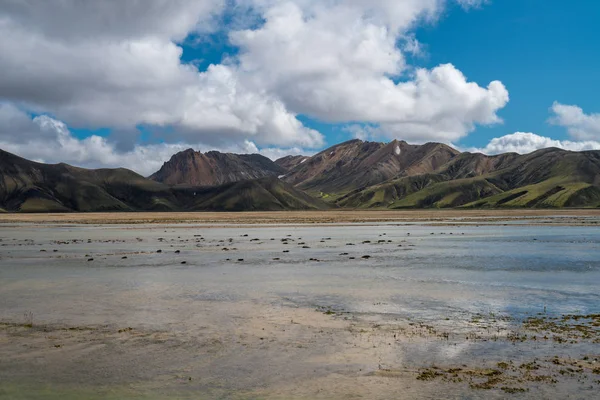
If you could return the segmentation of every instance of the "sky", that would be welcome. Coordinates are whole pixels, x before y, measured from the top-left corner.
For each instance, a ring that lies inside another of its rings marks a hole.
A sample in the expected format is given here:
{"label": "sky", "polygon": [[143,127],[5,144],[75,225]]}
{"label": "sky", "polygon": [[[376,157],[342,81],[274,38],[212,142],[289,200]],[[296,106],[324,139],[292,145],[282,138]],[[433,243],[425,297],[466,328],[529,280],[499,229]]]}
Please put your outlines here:
{"label": "sky", "polygon": [[48,0],[0,0],[0,148],[39,162],[63,162],[84,167],[125,167],[149,176],[175,153],[189,148],[242,153],[260,153],[273,159],[290,154],[310,155],[337,143],[355,138],[374,141],[404,140],[410,143],[443,142],[464,151],[526,153],[550,146],[576,151],[600,148],[600,53],[594,40],[599,34],[600,1],[586,0],[270,0]]}

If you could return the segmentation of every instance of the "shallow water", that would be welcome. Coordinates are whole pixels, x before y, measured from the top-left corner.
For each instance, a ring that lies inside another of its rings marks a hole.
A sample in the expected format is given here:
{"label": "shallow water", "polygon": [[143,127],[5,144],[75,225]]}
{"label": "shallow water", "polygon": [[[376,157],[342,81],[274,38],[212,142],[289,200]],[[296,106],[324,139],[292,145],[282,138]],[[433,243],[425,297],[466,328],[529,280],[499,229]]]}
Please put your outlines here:
{"label": "shallow water", "polygon": [[[456,335],[447,342],[431,340],[400,347],[402,355],[384,356],[384,361],[417,367],[438,363],[463,363],[474,358],[484,362],[511,357],[574,356],[598,353],[596,343],[581,342],[567,347],[553,343],[459,342],[458,337],[469,330],[473,315],[506,316],[503,328],[541,312],[547,316],[600,313],[600,229],[593,227],[499,225],[428,226],[412,224],[370,224],[315,226],[252,226],[213,228],[199,225],[69,226],[0,225],[0,321],[16,323],[29,319],[36,325],[133,327],[140,330],[168,332],[187,337],[206,328],[225,343],[239,333],[248,318],[238,305],[251,305],[259,310],[319,310],[337,314],[354,323],[386,324],[395,321],[421,321]],[[228,356],[210,366],[215,375],[232,373],[221,367],[240,362],[260,368],[261,360]],[[16,372],[0,361],[0,378],[20,382],[33,376]],[[247,380],[247,390],[277,383],[267,375]],[[567,393],[587,397],[591,393],[570,385],[563,388]],[[363,360],[361,366],[380,368],[381,360]],[[56,375],[40,373],[36,380],[56,379]],[[64,378],[64,383],[82,384],[82,379]],[[328,366],[328,372],[336,372],[336,366]]]}

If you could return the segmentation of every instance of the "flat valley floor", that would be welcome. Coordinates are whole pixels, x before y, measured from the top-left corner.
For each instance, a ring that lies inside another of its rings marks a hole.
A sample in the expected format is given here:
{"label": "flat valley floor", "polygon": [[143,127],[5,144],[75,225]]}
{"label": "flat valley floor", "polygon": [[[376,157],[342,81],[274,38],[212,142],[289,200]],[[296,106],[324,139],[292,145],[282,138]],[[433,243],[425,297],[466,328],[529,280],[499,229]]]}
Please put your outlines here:
{"label": "flat valley floor", "polygon": [[600,399],[600,211],[524,211],[357,212],[294,213],[96,214],[0,215],[0,399],[557,399]]}

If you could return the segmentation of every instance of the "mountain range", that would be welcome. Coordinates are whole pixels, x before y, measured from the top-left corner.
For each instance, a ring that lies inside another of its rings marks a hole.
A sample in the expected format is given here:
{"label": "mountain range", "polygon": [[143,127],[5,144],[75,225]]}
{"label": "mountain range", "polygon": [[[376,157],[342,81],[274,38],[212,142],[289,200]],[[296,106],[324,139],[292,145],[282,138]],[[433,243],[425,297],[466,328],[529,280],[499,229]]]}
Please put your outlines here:
{"label": "mountain range", "polygon": [[258,154],[247,155],[227,154],[214,151],[202,153],[190,149],[176,154],[148,179],[128,169],[85,169],[63,164],[45,164],[34,162],[0,150],[0,211],[14,212],[123,211],[192,211],[317,210],[336,208],[364,209],[537,207],[542,208],[571,207],[600,207],[600,151],[573,152],[555,148],[548,148],[524,155],[513,153],[490,156],[478,153],[460,152],[444,144],[434,143],[415,145],[396,140],[389,143],[368,142],[355,139],[333,146],[312,156],[288,156],[274,161]]}

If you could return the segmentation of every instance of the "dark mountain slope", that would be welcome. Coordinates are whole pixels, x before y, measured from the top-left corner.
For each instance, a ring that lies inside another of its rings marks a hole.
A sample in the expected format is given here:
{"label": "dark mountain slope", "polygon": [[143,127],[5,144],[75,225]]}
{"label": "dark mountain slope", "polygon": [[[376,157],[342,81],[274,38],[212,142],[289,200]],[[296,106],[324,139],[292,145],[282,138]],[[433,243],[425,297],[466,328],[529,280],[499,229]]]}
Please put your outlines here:
{"label": "dark mountain slope", "polygon": [[[494,156],[458,152],[446,145],[432,143],[416,146],[398,140],[387,144],[354,140],[340,144],[309,158],[289,158],[277,164],[257,155],[234,155],[211,152],[204,154],[188,151],[174,156],[155,176],[162,175],[179,183],[170,185],[145,178],[128,169],[106,169],[90,170],[62,164],[49,165],[33,162],[0,150],[0,212],[22,211],[29,212],[150,210],[154,211],[231,210],[261,210],[322,209],[329,207],[364,208],[494,207],[600,207],[600,151],[572,152],[554,148],[545,149],[524,155],[511,153]],[[234,181],[207,187],[207,182]],[[180,183],[188,181],[201,182],[201,185]],[[262,174],[267,175],[254,179],[242,179]],[[317,196],[311,198],[302,188]],[[293,168],[286,173],[283,165]],[[276,175],[284,176],[282,182]]]}
{"label": "dark mountain slope", "polygon": [[418,175],[407,178],[392,179],[386,182],[355,191],[336,199],[336,204],[343,207],[360,207],[364,208],[385,207],[395,208],[412,207],[533,207],[600,207],[600,151],[572,152],[559,149],[545,149],[526,155],[520,155],[512,153],[495,156],[487,156],[480,154],[463,153],[454,158],[431,174]]}
{"label": "dark mountain slope", "polygon": [[152,210],[168,210],[176,208],[177,198],[168,186],[150,181],[128,169],[111,169],[89,170],[62,164],[51,165],[33,162],[0,150],[0,207],[10,211],[104,211],[115,211],[139,209]]}
{"label": "dark mountain slope", "polygon": [[236,182],[217,187],[200,189],[195,194],[195,200],[189,209],[196,210],[233,211],[257,211],[272,210],[276,211],[291,210],[321,210],[331,208],[331,206],[321,200],[308,195],[292,186],[273,177]]}
{"label": "dark mountain slope", "polygon": [[125,169],[106,169],[90,170],[62,164],[51,165],[33,162],[0,150],[0,209],[4,211],[40,212],[95,211],[171,211],[236,209],[243,210],[268,210],[313,209],[328,208],[326,204],[274,178],[240,182],[233,185],[197,188],[190,186],[173,187],[147,179],[132,171]]}

